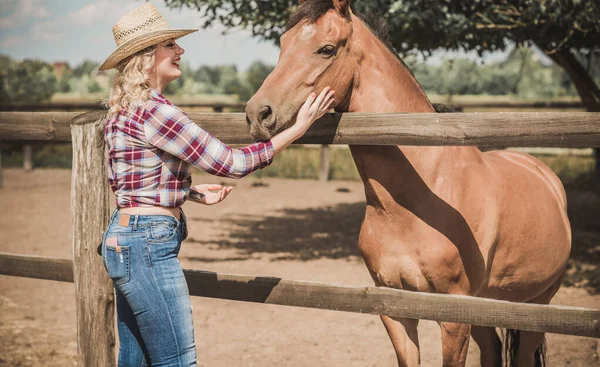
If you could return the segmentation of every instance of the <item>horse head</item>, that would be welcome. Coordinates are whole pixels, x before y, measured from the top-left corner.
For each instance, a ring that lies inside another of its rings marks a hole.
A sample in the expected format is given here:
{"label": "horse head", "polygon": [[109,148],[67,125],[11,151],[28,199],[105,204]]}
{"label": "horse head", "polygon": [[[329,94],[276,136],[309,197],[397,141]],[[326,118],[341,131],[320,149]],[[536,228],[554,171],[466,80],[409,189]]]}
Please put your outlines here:
{"label": "horse head", "polygon": [[281,49],[277,65],[248,103],[246,109],[247,121],[251,128],[251,133],[255,139],[267,139],[292,125],[301,106],[311,92],[319,92],[322,88],[329,86],[336,91],[336,101],[333,107],[338,111],[347,110],[351,95],[355,70],[351,48],[353,30],[352,23],[353,16],[350,7],[349,0],[309,0],[301,2],[299,9],[293,14],[288,22],[285,33],[280,37]]}

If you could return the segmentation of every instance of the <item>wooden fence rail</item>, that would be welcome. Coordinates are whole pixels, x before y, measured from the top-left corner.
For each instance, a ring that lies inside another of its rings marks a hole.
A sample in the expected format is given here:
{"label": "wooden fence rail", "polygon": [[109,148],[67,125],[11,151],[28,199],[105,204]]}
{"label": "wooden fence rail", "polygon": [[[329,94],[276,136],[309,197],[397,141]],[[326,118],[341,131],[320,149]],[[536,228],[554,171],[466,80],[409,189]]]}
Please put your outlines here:
{"label": "wooden fence rail", "polygon": [[[522,147],[560,147],[583,148],[600,146],[600,113],[584,112],[496,112],[498,113],[401,114],[329,113],[314,124],[304,136],[295,142],[301,144],[350,144],[373,145],[469,145],[483,147],[517,146]],[[29,112],[0,112],[0,140],[27,141],[70,141],[69,122],[77,113],[63,112],[33,113]],[[252,141],[244,113],[189,113],[190,118],[228,144],[246,144]],[[94,111],[79,118],[88,121],[95,121],[103,117],[103,111]]]}
{"label": "wooden fence rail", "polygon": [[[289,280],[273,277],[254,277],[193,270],[184,270],[191,295],[232,300],[369,314],[383,315],[487,326],[600,338],[600,310],[576,307],[527,304],[464,296],[414,292],[382,287],[353,287]],[[72,261],[65,259],[58,259],[0,253],[0,274],[24,277],[73,282]]]}

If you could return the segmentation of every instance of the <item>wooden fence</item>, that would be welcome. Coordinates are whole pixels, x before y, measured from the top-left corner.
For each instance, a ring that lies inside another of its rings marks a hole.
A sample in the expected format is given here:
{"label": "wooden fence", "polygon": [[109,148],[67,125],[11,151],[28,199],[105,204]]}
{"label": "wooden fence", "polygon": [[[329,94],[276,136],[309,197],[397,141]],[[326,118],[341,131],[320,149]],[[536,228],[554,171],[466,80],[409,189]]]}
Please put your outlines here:
{"label": "wooden fence", "polygon": [[[463,112],[464,108],[473,109],[500,108],[507,110],[514,109],[583,109],[581,102],[575,101],[494,101],[477,100],[473,101],[460,101],[460,103],[446,103],[445,106],[456,112]],[[81,101],[73,101],[69,102],[55,102],[19,104],[0,104],[0,111],[76,111],[104,110],[105,108],[101,102]],[[210,108],[216,113],[225,111],[242,112],[246,106],[246,102],[210,102],[188,101],[177,101],[176,105],[182,108]],[[323,143],[320,148],[320,166],[318,176],[318,181],[328,181],[330,172],[330,157],[329,146]],[[33,168],[32,159],[32,147],[29,143],[23,146],[23,169],[30,172]],[[2,186],[2,174],[0,171],[0,189]]]}
{"label": "wooden fence", "polygon": [[[54,113],[0,112],[0,140],[14,141],[73,142],[73,175],[71,201],[73,236],[73,260],[45,258],[0,253],[0,274],[74,282],[76,291],[78,355],[78,365],[93,366],[114,366],[114,297],[112,285],[96,252],[96,248],[109,221],[109,190],[105,177],[106,163],[103,139],[104,112],[96,111],[77,116],[73,113]],[[462,296],[411,292],[393,289],[369,287],[344,287],[266,277],[250,277],[185,270],[191,295],[255,302],[423,319],[567,334],[600,338],[600,310],[572,307],[524,304]],[[600,146],[600,113],[573,113],[361,114],[328,114],[318,121],[297,143],[305,144],[420,145],[443,145],[587,147]],[[244,114],[209,114],[189,113],[190,117],[229,145],[251,143]],[[100,190],[89,196],[90,186]]]}

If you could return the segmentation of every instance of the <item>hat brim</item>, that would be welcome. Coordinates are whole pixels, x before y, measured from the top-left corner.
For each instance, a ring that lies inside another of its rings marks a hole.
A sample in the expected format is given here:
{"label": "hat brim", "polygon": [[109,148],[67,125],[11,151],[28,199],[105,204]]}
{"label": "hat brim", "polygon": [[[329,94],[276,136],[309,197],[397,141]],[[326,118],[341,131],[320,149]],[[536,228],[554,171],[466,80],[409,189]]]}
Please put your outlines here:
{"label": "hat brim", "polygon": [[198,31],[197,29],[170,29],[166,30],[157,30],[146,33],[128,41],[116,49],[104,62],[99,68],[100,71],[108,70],[114,68],[124,59],[147,47],[154,45],[172,38],[177,39],[191,33]]}

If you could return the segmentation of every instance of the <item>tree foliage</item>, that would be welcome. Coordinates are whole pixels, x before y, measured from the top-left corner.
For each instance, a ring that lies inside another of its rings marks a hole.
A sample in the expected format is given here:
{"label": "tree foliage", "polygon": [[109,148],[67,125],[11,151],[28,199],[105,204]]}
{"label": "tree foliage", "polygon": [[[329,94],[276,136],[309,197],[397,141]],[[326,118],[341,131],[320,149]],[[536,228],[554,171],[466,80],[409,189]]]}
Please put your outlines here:
{"label": "tree foliage", "polygon": [[[474,50],[481,52],[505,49],[509,41],[520,43],[532,40],[548,53],[563,47],[579,50],[597,49],[600,36],[600,3],[595,0],[510,0],[504,1],[480,0],[411,0],[364,0],[352,2],[352,6],[358,13],[378,15],[389,27],[390,41],[399,52],[418,51],[429,52],[440,48]],[[270,1],[242,0],[165,0],[170,7],[188,7],[196,9],[205,17],[204,28],[217,21],[229,28],[248,28],[256,35],[268,40],[277,41],[289,16],[299,4],[299,0],[274,0]]]}
{"label": "tree foliage", "polygon": [[[437,49],[477,51],[480,55],[487,51],[505,50],[509,45],[535,44],[567,71],[583,101],[590,110],[600,110],[600,91],[581,62],[589,64],[594,56],[600,56],[600,2],[596,0],[436,0],[363,0],[351,2],[351,6],[357,12],[377,18],[388,28],[389,42],[401,54],[420,52],[426,55]],[[164,0],[170,7],[188,7],[198,10],[205,18],[204,27],[218,22],[229,28],[246,28],[263,39],[277,42],[290,15],[299,5],[299,0]],[[510,83],[501,76],[497,76],[497,83]]]}
{"label": "tree foliage", "polygon": [[19,62],[12,60],[6,56],[0,57],[0,100],[4,103],[34,103],[49,100],[56,90],[57,81],[51,66],[39,60],[26,60]]}

